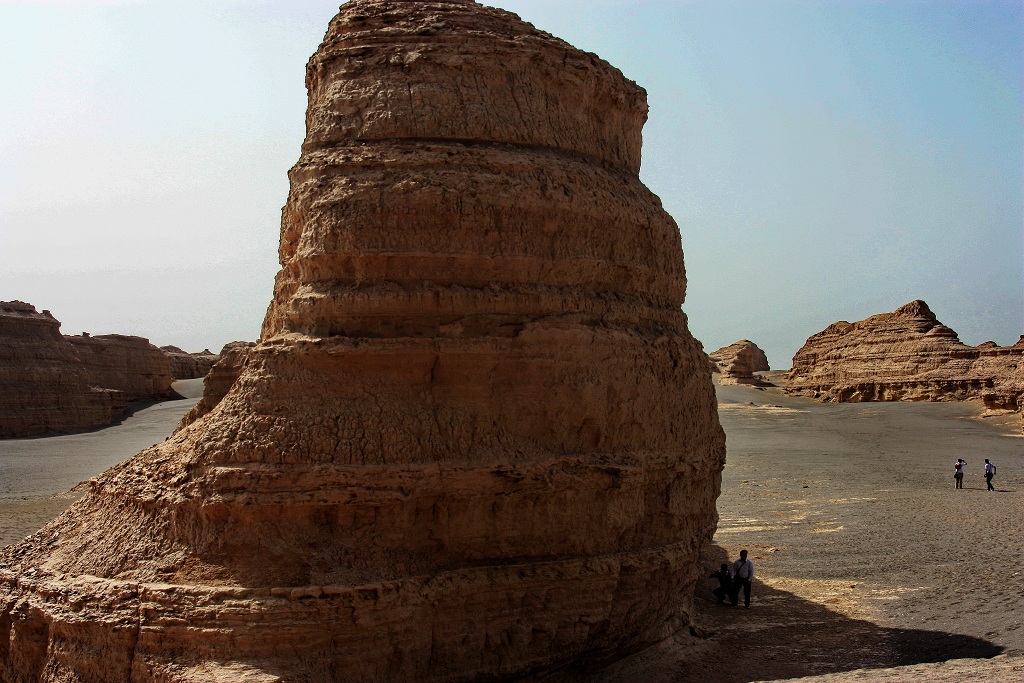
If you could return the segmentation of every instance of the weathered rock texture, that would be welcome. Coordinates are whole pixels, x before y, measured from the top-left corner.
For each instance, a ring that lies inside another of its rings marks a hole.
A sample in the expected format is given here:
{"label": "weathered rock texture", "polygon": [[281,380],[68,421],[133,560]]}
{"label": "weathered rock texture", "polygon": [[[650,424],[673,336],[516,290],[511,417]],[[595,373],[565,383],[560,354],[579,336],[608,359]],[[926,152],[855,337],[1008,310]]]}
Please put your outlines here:
{"label": "weathered rock texture", "polygon": [[121,418],[135,401],[171,399],[171,357],[144,338],[124,335],[62,336],[59,331],[60,323],[46,310],[39,314],[31,304],[15,301],[0,304],[0,439],[72,432],[107,425]]}
{"label": "weathered rock texture", "polygon": [[464,1],[359,0],[344,5],[308,66],[307,136],[283,214],[279,273],[262,335],[227,394],[209,413],[95,481],[91,493],[41,532],[0,555],[1,670],[8,680],[70,680],[450,681],[493,680],[616,657],[658,640],[687,622],[699,551],[714,532],[724,448],[707,361],[681,313],[685,277],[677,227],[638,178],[645,93],[608,64],[533,28],[509,13]]}
{"label": "weathered rock texture", "polygon": [[182,419],[177,427],[176,432],[186,427],[211,411],[225,396],[240,374],[245,362],[246,354],[256,345],[251,342],[236,341],[225,345],[218,356],[218,360],[205,376],[203,394],[200,400]]}
{"label": "weathered rock texture", "polygon": [[762,379],[754,375],[755,372],[766,371],[770,370],[766,355],[757,345],[748,340],[741,340],[720,349],[708,355],[714,365],[713,371],[722,373],[719,380],[721,384],[748,384],[757,385],[765,383]]}
{"label": "weathered rock texture", "polygon": [[46,310],[39,314],[33,305],[18,301],[0,302],[0,438],[22,437],[87,429],[111,422],[126,407],[127,399],[118,392],[93,386],[72,345],[60,333],[60,323]]}
{"label": "weathered rock texture", "polygon": [[811,337],[794,357],[786,392],[809,395],[822,400],[844,402],[910,400],[937,401],[980,399],[990,408],[1020,411],[1024,386],[1024,337],[1013,346],[999,347],[989,341],[975,348],[961,343],[956,333],[940,323],[924,301],[916,300],[890,313],[876,315],[855,323],[840,321]]}
{"label": "weathered rock texture", "polygon": [[174,380],[193,379],[205,377],[220,357],[208,349],[195,353],[189,353],[175,346],[164,346],[159,348],[169,357],[171,364],[171,375]]}
{"label": "weathered rock texture", "polygon": [[172,381],[171,362],[168,355],[142,337],[115,334],[103,335],[82,335],[64,337],[73,346],[91,384],[121,392],[130,401],[170,398]]}

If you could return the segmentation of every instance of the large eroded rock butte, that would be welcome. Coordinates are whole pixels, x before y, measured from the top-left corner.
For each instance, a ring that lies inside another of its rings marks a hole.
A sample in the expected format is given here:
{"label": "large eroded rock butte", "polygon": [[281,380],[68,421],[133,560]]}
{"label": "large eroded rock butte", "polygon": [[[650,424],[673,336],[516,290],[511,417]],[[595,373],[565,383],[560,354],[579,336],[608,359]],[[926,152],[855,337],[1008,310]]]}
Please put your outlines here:
{"label": "large eroded rock butte", "polygon": [[282,220],[279,273],[259,343],[245,351],[238,377],[220,402],[169,438],[98,478],[87,496],[36,535],[3,551],[0,578],[0,669],[5,680],[90,681],[490,681],[608,661],[657,641],[687,623],[700,549],[714,533],[724,447],[707,360],[681,312],[685,282],[678,228],[638,178],[645,94],[611,66],[499,10],[464,1],[356,1],[344,5],[307,68],[307,135]]}
{"label": "large eroded rock butte", "polygon": [[794,357],[786,392],[809,395],[822,400],[843,402],[908,400],[937,401],[978,399],[991,409],[1020,410],[1024,392],[1024,337],[1012,346],[1000,347],[990,341],[975,347],[963,344],[953,330],[940,323],[925,302],[916,299],[891,313],[879,314],[855,323],[841,321],[810,337]]}
{"label": "large eroded rock butte", "polygon": [[64,337],[74,348],[93,385],[113,389],[121,393],[129,401],[160,399],[172,398],[171,385],[173,381],[171,360],[167,353],[150,343],[148,339],[136,336],[115,334],[103,335],[82,334]]}

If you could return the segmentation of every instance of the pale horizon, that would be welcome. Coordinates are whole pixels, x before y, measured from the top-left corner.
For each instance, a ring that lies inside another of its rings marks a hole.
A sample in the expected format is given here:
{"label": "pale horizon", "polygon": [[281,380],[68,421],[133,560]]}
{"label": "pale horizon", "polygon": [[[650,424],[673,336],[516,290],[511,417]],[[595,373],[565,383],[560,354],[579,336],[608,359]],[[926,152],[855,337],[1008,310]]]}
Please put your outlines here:
{"label": "pale horizon", "polygon": [[[687,270],[686,311],[692,331],[708,351],[748,338],[767,352],[772,368],[785,369],[806,338],[839,320],[855,321],[921,299],[967,344],[1013,345],[1024,331],[1024,7],[1018,2],[753,2],[705,1],[669,2],[505,0],[493,3],[582,49],[597,53],[647,90],[649,105],[641,177],[679,223]],[[21,300],[53,313],[65,334],[131,334],[194,351],[257,337],[273,289],[281,208],[287,199],[287,169],[297,161],[304,132],[304,70],[339,3],[318,1],[186,2],[171,5],[143,0],[0,1],[0,87],[6,104],[0,110],[0,300]]]}

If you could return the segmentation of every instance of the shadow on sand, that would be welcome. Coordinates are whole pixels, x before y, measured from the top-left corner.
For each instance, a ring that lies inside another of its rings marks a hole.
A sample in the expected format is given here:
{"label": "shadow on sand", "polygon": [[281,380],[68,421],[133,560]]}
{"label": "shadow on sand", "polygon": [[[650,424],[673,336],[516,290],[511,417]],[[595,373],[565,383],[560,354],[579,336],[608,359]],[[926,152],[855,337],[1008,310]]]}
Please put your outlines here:
{"label": "shadow on sand", "polygon": [[[854,619],[787,592],[769,587],[755,580],[750,609],[719,604],[710,591],[718,582],[702,577],[696,586],[691,633],[678,635],[649,650],[633,656],[597,674],[564,675],[549,680],[614,682],[641,681],[648,683],[745,683],[843,672],[859,669],[874,669],[946,661],[953,659],[989,658],[1003,653],[1003,648],[980,638],[944,632],[882,627],[864,620]],[[706,550],[702,559],[706,577],[727,559],[725,550],[715,544]]]}

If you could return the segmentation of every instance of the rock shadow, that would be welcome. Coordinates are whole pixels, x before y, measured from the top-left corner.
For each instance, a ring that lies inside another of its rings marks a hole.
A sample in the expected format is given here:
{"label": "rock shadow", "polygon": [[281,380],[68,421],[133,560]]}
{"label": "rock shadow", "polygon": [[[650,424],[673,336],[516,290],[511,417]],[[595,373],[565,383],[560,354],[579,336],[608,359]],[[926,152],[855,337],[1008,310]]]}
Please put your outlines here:
{"label": "rock shadow", "polygon": [[647,650],[631,656],[598,672],[590,671],[565,672],[528,679],[566,683],[749,683],[846,672],[861,669],[878,669],[959,659],[990,658],[1001,654],[1005,648],[977,637],[937,631],[883,627],[862,619],[854,619],[786,591],[773,588],[755,580],[750,609],[719,604],[711,592],[718,582],[707,577],[728,559],[725,550],[714,544],[702,556],[703,575],[695,587],[692,623],[688,633],[680,633]]}
{"label": "rock shadow", "polygon": [[[947,661],[952,659],[991,658],[1002,653],[1004,648],[987,640],[967,635],[937,631],[883,627],[866,620],[851,618],[817,603],[754,580],[751,609],[720,605],[710,591],[718,581],[702,577],[695,590],[694,611],[693,662],[677,675],[651,679],[687,683],[745,683],[756,680],[774,680],[843,672],[858,669],[873,669]],[[713,544],[701,557],[706,577],[728,558],[724,548]]]}

